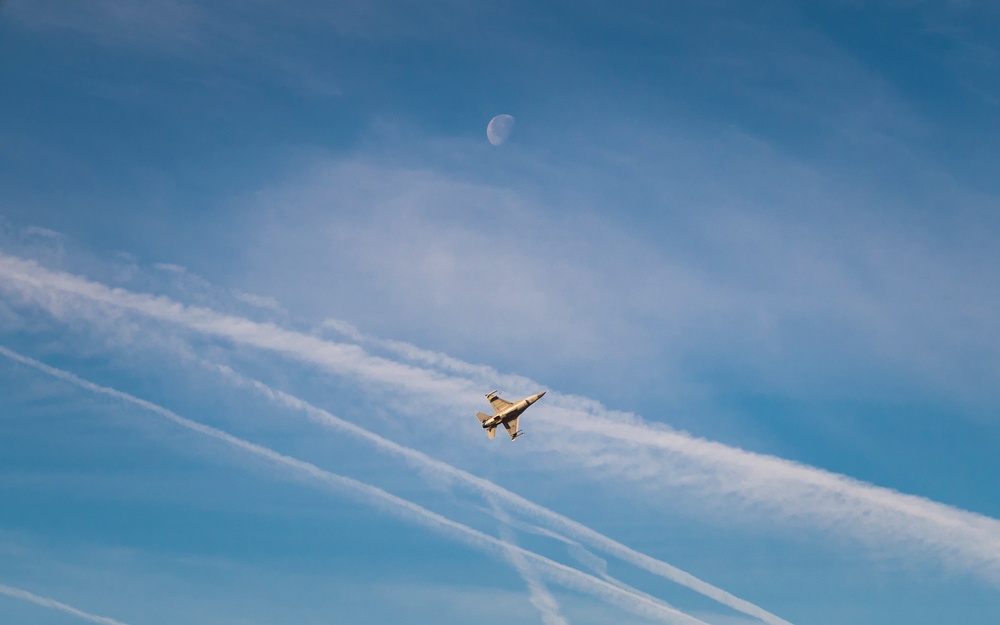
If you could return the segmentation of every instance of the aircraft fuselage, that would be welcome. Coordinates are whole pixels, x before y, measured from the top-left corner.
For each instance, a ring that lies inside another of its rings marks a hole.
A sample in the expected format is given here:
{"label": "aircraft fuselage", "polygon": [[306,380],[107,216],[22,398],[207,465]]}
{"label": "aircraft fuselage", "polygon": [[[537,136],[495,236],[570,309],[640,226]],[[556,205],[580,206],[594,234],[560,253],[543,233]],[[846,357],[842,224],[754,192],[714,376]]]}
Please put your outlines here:
{"label": "aircraft fuselage", "polygon": [[496,391],[487,395],[487,398],[494,407],[494,413],[491,417],[482,413],[478,413],[482,428],[486,430],[492,439],[495,428],[502,424],[510,434],[512,439],[517,438],[521,433],[517,428],[517,420],[523,412],[546,393],[542,392],[512,403],[500,399]]}

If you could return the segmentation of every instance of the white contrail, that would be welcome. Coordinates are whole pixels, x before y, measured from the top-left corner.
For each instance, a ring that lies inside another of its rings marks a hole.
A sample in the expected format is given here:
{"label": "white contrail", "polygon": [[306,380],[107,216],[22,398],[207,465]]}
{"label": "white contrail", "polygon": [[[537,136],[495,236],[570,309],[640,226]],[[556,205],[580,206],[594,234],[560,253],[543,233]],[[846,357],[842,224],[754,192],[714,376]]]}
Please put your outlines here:
{"label": "white contrail", "polygon": [[[501,376],[496,370],[488,366],[468,363],[445,354],[424,349],[404,341],[389,340],[371,336],[361,332],[353,326],[343,321],[334,319],[325,319],[320,326],[325,329],[331,329],[357,343],[365,343],[378,347],[414,363],[427,366],[443,371],[482,381],[496,380]],[[507,375],[507,380],[514,380],[518,387],[530,388],[537,385],[527,378]]]}
{"label": "white contrail", "polygon": [[218,429],[183,417],[161,406],[118,390],[93,383],[70,372],[55,368],[1,346],[0,355],[83,389],[129,403],[160,416],[182,427],[238,448],[307,477],[406,520],[444,534],[465,544],[505,560],[513,552],[554,581],[567,587],[602,599],[638,615],[680,625],[708,625],[703,621],[678,610],[660,600],[624,589],[588,574],[512,544],[507,544],[480,531],[450,519],[372,485],[322,469],[314,465],[240,438]]}
{"label": "white contrail", "polygon": [[[516,569],[529,588],[529,601],[540,611],[544,625],[570,625],[560,612],[559,605],[555,598],[545,586],[536,571],[516,549],[509,549],[507,553],[508,562]],[[511,519],[505,510],[500,506],[496,500],[490,497],[490,502],[494,517],[500,521],[499,531],[504,544],[516,546],[513,533],[510,526]]]}
{"label": "white contrail", "polygon": [[[536,423],[562,431],[587,431],[596,437],[587,457],[574,447],[563,450],[579,463],[596,456],[608,458],[623,467],[634,461],[635,450],[661,450],[666,456],[647,457],[644,472],[666,478],[672,473],[682,482],[698,487],[700,494],[728,498],[789,517],[803,517],[823,527],[836,529],[861,538],[916,543],[945,563],[975,573],[995,584],[1000,584],[1000,521],[797,463],[716,443],[650,424],[634,415],[613,412],[594,401],[550,391]],[[76,318],[87,311],[78,309],[79,298],[140,314],[235,343],[273,351],[336,373],[405,390],[413,395],[456,407],[480,385],[468,378],[372,356],[356,345],[345,345],[276,326],[197,307],[186,306],[170,299],[116,289],[67,273],[45,269],[34,262],[0,253],[0,285],[56,315]]]}
{"label": "white contrail", "polygon": [[57,610],[73,615],[87,621],[104,625],[126,625],[125,623],[111,618],[97,615],[86,612],[50,598],[44,597],[16,588],[2,584],[0,584],[0,594],[30,602],[40,606]]}
{"label": "white contrail", "polygon": [[623,441],[637,447],[662,449],[688,460],[713,466],[715,471],[699,480],[698,476],[684,478],[691,484],[719,491],[737,494],[746,501],[767,504],[779,514],[814,518],[827,527],[849,527],[856,524],[867,524],[882,540],[903,539],[914,540],[934,549],[942,558],[953,563],[955,558],[993,583],[1000,584],[1000,521],[919,497],[876,486],[842,475],[776,457],[750,452],[667,429],[638,423],[617,423],[610,425],[599,417],[583,418],[573,410],[574,427]]}
{"label": "white contrail", "polygon": [[608,562],[602,558],[590,552],[580,543],[567,536],[541,526],[535,525],[516,519],[510,518],[508,523],[511,527],[527,533],[543,536],[564,544],[572,557],[604,579],[611,579],[607,572]]}
{"label": "white contrail", "polygon": [[447,481],[459,482],[473,489],[492,501],[496,499],[529,516],[546,523],[575,538],[632,564],[684,586],[729,607],[773,625],[790,625],[792,624],[754,604],[735,596],[667,563],[630,548],[592,529],[522,497],[490,481],[467,472],[412,448],[406,447],[350,422],[344,420],[299,398],[242,375],[225,366],[203,363],[221,372],[236,384],[249,386],[267,398],[304,413],[314,422],[346,432],[372,444],[378,449],[401,457],[412,465],[425,471],[429,470]]}
{"label": "white contrail", "polygon": [[608,565],[607,561],[586,549],[582,544],[563,535],[542,527],[521,522],[515,519],[509,519],[510,526],[526,532],[544,536],[565,544],[570,555],[581,564],[591,570],[599,577],[610,583],[634,593],[645,594],[641,591],[619,580],[608,573]]}
{"label": "white contrail", "polygon": [[[779,514],[808,514],[828,526],[845,523],[880,525],[883,538],[892,539],[907,534],[934,548],[946,559],[955,551],[968,561],[979,562],[983,573],[994,583],[1000,583],[1000,524],[994,519],[914,496],[904,494],[810,466],[705,440],[655,424],[643,422],[635,416],[620,413],[608,420],[608,410],[593,400],[552,392],[550,403],[560,404],[554,410],[564,412],[559,421],[576,429],[624,442],[631,446],[661,448],[676,456],[711,466],[716,470],[702,481],[685,475],[684,481],[739,495],[747,500],[773,505]],[[493,383],[500,381],[521,388],[535,388],[539,384],[520,376],[502,374],[487,366],[472,364],[407,343],[368,336],[346,323],[330,319],[322,324],[358,342],[374,345],[411,362]],[[955,549],[956,537],[966,537],[959,549]],[[814,506],[802,511],[802,502]],[[904,521],[910,521],[909,527],[899,526]]]}
{"label": "white contrail", "polygon": [[[358,347],[330,343],[318,338],[233,316],[223,315],[207,309],[188,307],[163,297],[153,297],[112,288],[60,272],[50,272],[31,262],[0,254],[0,275],[14,276],[38,288],[49,289],[136,311],[152,317],[259,347],[306,357],[311,362],[326,363],[339,372],[357,371],[364,376],[381,380],[390,379],[423,391],[428,390],[423,385],[436,386],[449,396],[466,391],[473,386],[468,382],[454,383],[452,378],[367,355]],[[414,462],[435,468],[439,473],[459,478],[483,492],[493,492],[501,495],[509,502],[534,516],[542,518],[576,537],[634,564],[699,592],[725,605],[774,625],[790,625],[788,622],[752,604],[670,565],[635,551],[592,530],[498,487],[490,482],[463,472],[414,450],[405,448],[285,394],[271,392],[277,399],[304,411],[324,422],[344,429]],[[59,302],[48,302],[52,306],[59,308]]]}
{"label": "white contrail", "polygon": [[448,396],[467,394],[475,387],[468,381],[370,355],[358,346],[334,342],[283,328],[272,323],[260,323],[238,316],[219,313],[207,308],[184,305],[167,297],[136,293],[120,288],[113,288],[68,273],[47,270],[34,262],[0,253],[0,275],[27,287],[21,294],[31,297],[55,315],[79,313],[83,311],[64,310],[68,303],[59,294],[71,296],[139,313],[152,319],[171,323],[205,334],[294,357],[308,363],[319,365],[330,371],[374,381],[386,382],[429,395]]}

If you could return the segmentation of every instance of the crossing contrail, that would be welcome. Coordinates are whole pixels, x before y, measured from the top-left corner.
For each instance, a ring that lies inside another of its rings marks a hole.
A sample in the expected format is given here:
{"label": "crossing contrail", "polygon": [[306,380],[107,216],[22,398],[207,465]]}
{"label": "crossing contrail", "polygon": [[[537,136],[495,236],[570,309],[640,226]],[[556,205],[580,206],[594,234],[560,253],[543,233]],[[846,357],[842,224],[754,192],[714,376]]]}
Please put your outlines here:
{"label": "crossing contrail", "polygon": [[1,346],[0,355],[83,389],[131,404],[158,415],[184,428],[230,445],[292,471],[298,476],[307,477],[403,519],[438,532],[504,560],[515,554],[552,580],[567,587],[607,601],[637,615],[677,625],[709,625],[702,621],[650,596],[630,591],[588,574],[512,544],[506,544],[492,536],[431,511],[413,502],[387,492],[370,484],[337,474],[202,423],[185,418],[163,407],[116,389],[96,384],[67,371],[55,368]]}
{"label": "crossing contrail", "polygon": [[773,625],[791,625],[790,623],[754,604],[733,595],[667,563],[630,548],[588,527],[514,493],[499,485],[411,448],[404,446],[336,416],[299,398],[242,375],[225,366],[208,364],[238,384],[249,386],[267,398],[304,413],[314,422],[346,432],[370,443],[380,450],[396,455],[418,468],[431,471],[445,480],[464,484],[493,501],[498,500],[526,515],[560,530],[564,533],[627,562],[693,590],[722,604]]}
{"label": "crossing contrail", "polygon": [[[541,612],[544,625],[569,625],[568,621],[562,615],[557,601],[546,587],[536,571],[517,550],[508,550],[508,561],[519,573],[529,588],[529,601]],[[491,498],[490,502],[494,517],[500,521],[499,531],[503,542],[509,545],[515,545],[513,533],[510,526],[511,520],[506,511],[500,506],[496,500]]]}
{"label": "crossing contrail", "polygon": [[[772,513],[777,517],[806,519],[817,526],[860,538],[917,547],[916,554],[932,554],[945,564],[976,574],[1000,586],[1000,523],[995,519],[802,464],[717,443],[649,423],[635,415],[612,412],[594,400],[550,391],[536,424],[562,431],[569,427],[594,437],[587,441],[613,464],[625,467],[635,462],[635,450],[648,450],[642,468],[645,473],[680,476],[680,482],[695,488],[702,497],[710,496]],[[480,383],[463,375],[408,364],[370,354],[357,345],[349,345],[201,307],[188,306],[171,299],[114,288],[72,274],[46,269],[32,261],[0,253],[0,287],[17,294],[23,300],[43,307],[55,316],[76,319],[91,313],[78,305],[80,300],[128,311],[205,335],[280,354],[346,376],[431,399],[444,406],[461,407],[462,399],[480,391]],[[557,449],[574,462],[586,463],[594,454],[582,456],[576,446]]]}

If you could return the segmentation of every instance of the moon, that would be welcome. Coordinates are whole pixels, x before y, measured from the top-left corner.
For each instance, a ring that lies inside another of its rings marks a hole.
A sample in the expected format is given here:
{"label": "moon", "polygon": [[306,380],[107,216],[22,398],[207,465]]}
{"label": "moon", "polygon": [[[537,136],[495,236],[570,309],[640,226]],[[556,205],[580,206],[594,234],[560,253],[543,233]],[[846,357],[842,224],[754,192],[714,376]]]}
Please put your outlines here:
{"label": "moon", "polygon": [[501,114],[492,118],[488,124],[486,133],[489,141],[492,145],[497,146],[501,145],[510,135],[515,123],[515,118],[507,114]]}

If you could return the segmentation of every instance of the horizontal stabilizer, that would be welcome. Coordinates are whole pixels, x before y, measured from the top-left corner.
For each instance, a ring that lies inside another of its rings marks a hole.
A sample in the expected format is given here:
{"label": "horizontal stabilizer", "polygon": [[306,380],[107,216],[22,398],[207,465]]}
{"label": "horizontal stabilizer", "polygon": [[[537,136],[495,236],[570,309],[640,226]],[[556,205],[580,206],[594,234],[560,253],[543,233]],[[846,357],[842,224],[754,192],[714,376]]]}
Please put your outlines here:
{"label": "horizontal stabilizer", "polygon": [[477,412],[477,414],[476,415],[480,422],[483,422],[491,418],[491,416],[481,412]]}
{"label": "horizontal stabilizer", "polygon": [[488,436],[491,440],[495,438],[496,431],[496,427],[492,427],[487,429]]}

